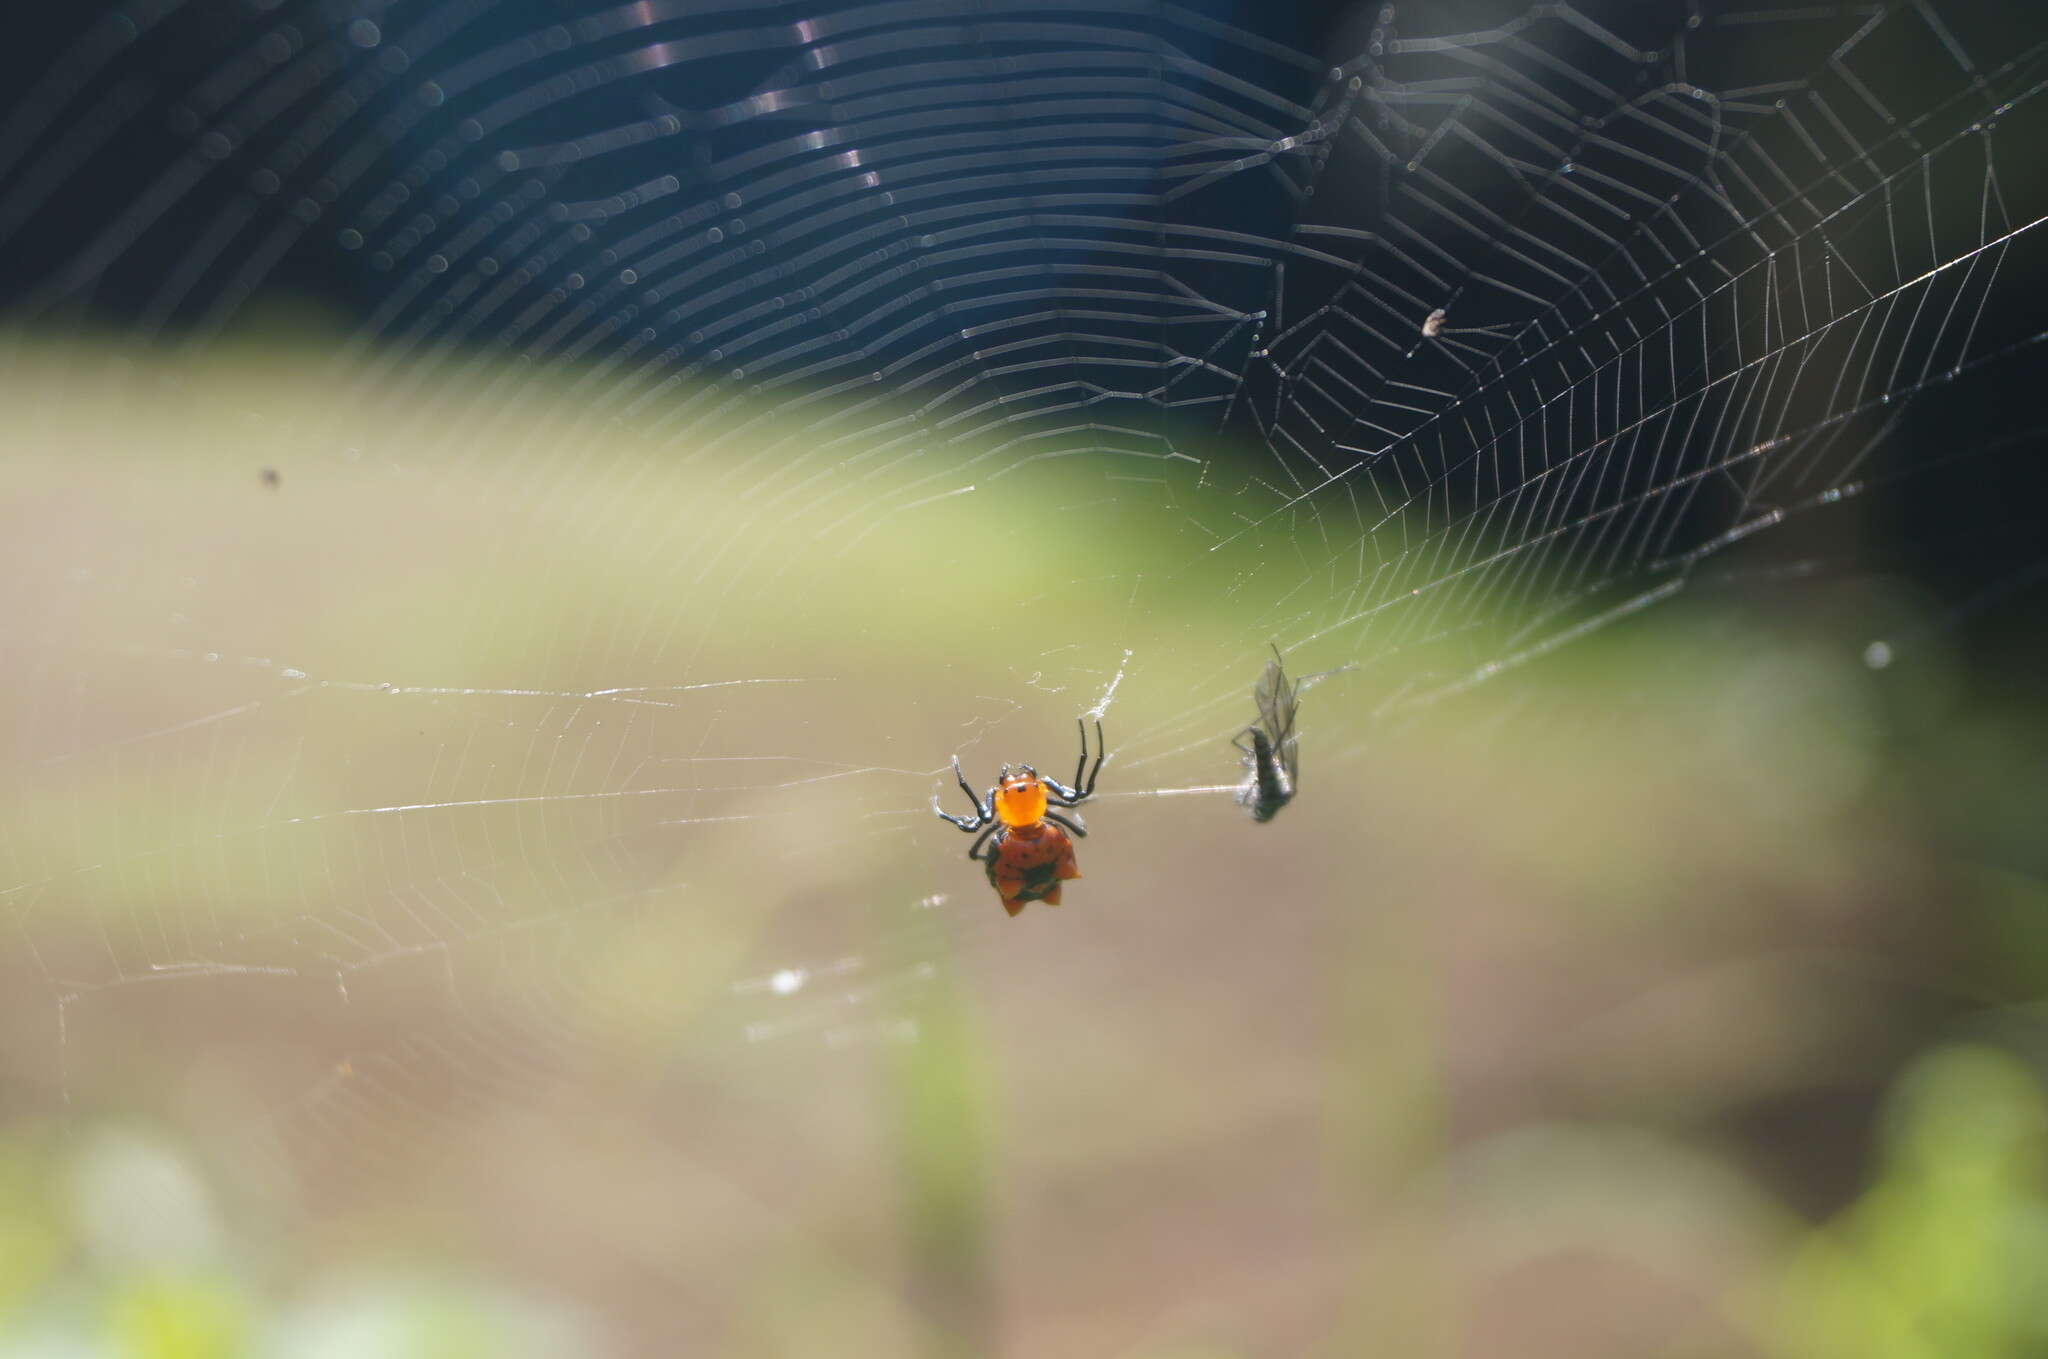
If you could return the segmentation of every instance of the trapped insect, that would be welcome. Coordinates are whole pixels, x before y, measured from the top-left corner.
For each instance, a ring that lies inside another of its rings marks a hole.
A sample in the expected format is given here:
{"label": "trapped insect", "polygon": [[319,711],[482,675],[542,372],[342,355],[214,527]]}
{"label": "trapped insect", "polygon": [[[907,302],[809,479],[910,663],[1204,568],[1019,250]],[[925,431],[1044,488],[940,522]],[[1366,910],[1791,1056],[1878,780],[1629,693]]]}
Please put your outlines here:
{"label": "trapped insect", "polygon": [[[1253,692],[1259,720],[1231,740],[1245,756],[1248,777],[1235,796],[1239,805],[1246,806],[1256,822],[1268,822],[1295,796],[1298,776],[1298,753],[1295,726],[1300,693],[1307,680],[1288,682],[1280,652],[1275,645],[1273,659],[1267,662]],[[1251,746],[1243,744],[1247,736]]]}
{"label": "trapped insect", "polygon": [[1048,809],[1076,807],[1091,797],[1106,753],[1099,720],[1096,724],[1097,739],[1094,769],[1087,769],[1089,753],[1085,723],[1076,720],[1081,737],[1081,752],[1073,787],[1039,775],[1031,765],[1023,765],[1017,774],[1004,764],[996,785],[978,799],[961,771],[957,755],[952,762],[957,782],[976,810],[971,818],[944,813],[935,794],[932,808],[937,815],[965,832],[978,833],[967,856],[981,862],[1006,911],[1013,917],[1031,900],[1060,905],[1062,881],[1079,877],[1071,837],[1086,837],[1085,824]]}

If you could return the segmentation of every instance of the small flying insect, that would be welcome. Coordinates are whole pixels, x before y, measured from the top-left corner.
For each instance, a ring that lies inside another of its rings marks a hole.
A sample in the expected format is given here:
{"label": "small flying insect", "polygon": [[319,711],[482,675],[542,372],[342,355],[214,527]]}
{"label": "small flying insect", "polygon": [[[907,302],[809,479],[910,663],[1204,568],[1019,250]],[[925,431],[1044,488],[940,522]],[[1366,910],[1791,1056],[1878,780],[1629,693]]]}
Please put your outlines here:
{"label": "small flying insect", "polygon": [[1062,881],[1080,877],[1071,837],[1085,837],[1088,831],[1078,818],[1068,819],[1049,808],[1073,809],[1092,797],[1106,752],[1099,720],[1096,724],[1097,740],[1094,768],[1089,769],[1085,722],[1076,721],[1081,737],[1081,752],[1073,787],[1039,774],[1030,764],[1013,774],[1009,765],[1002,766],[997,785],[978,799],[965,778],[956,755],[952,763],[957,782],[976,810],[971,818],[944,813],[935,794],[932,809],[940,818],[969,833],[978,833],[968,852],[968,858],[984,862],[987,878],[1012,918],[1033,900],[1060,905]]}
{"label": "small flying insect", "polygon": [[1420,336],[1426,340],[1437,340],[1447,336],[1464,335],[1480,335],[1499,338],[1508,327],[1507,323],[1474,326],[1452,327],[1449,323],[1448,310],[1442,306],[1430,311],[1420,324]]}
{"label": "small flying insect", "polygon": [[[1270,822],[1295,795],[1298,776],[1298,753],[1295,727],[1300,693],[1308,680],[1287,681],[1281,656],[1275,645],[1273,659],[1267,662],[1253,692],[1259,720],[1231,740],[1244,755],[1248,776],[1236,795],[1237,804],[1247,807],[1255,822]],[[1249,748],[1243,742],[1250,737]]]}

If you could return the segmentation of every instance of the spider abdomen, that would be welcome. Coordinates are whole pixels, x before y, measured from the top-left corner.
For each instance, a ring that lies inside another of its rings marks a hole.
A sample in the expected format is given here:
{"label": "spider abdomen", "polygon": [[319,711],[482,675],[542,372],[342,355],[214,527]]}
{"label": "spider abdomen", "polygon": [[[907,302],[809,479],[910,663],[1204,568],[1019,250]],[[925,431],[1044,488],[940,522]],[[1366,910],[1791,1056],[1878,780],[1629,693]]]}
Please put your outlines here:
{"label": "spider abdomen", "polygon": [[985,863],[988,880],[997,891],[1007,912],[1014,917],[1029,901],[1040,900],[1050,905],[1060,905],[1061,882],[1081,876],[1076,862],[1072,840],[1065,830],[1046,821],[1034,826],[1007,828],[998,834],[989,847]]}

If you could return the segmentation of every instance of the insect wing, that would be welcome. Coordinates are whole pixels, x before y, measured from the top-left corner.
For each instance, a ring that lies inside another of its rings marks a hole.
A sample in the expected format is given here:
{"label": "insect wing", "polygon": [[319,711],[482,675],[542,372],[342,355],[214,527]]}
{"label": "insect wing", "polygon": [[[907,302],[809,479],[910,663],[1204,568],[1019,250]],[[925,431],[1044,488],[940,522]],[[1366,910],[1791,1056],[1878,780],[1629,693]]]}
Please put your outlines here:
{"label": "insect wing", "polygon": [[1258,725],[1264,732],[1276,758],[1285,772],[1288,789],[1291,795],[1298,773],[1298,746],[1295,733],[1300,684],[1287,681],[1280,659],[1276,658],[1267,662],[1254,691],[1254,700],[1259,716]]}

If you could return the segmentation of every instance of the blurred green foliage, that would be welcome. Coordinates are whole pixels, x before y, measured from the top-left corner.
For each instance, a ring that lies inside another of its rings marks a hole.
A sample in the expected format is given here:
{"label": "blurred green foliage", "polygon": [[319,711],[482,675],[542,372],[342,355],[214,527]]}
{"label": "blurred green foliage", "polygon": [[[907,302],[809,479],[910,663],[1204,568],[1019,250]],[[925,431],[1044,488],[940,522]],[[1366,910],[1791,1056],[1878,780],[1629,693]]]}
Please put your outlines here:
{"label": "blurred green foliage", "polygon": [[2016,1359],[2048,1350],[2048,1098],[2031,1070],[2008,1054],[1979,1047],[1949,1047],[1929,1053],[1906,1072],[1892,1093],[1878,1179],[1853,1206],[1796,1242],[1788,1253],[1773,1315],[1773,1348],[1788,1359]]}
{"label": "blurred green foliage", "polygon": [[265,1254],[253,1223],[238,1233],[221,1233],[217,1217],[222,1194],[203,1183],[198,1162],[170,1136],[124,1124],[91,1123],[0,1139],[0,1357],[7,1359],[398,1359],[559,1359],[593,1352],[593,1331],[568,1312],[489,1286],[422,1257],[407,1265],[364,1260],[327,1269]]}
{"label": "blurred green foliage", "polygon": [[[2021,1359],[2048,1349],[2048,1294],[2039,1285],[2048,1253],[2048,1093],[2022,1061],[1983,1045],[1933,1050],[1902,1075],[1891,1094],[1876,1177],[1852,1204],[1820,1224],[1777,1216],[1774,1256],[1753,1294],[1727,1298],[1730,1313],[1762,1352],[1785,1359]],[[383,1359],[491,1359],[597,1353],[597,1327],[422,1261],[409,1268],[344,1266],[305,1271],[258,1258],[251,1243],[228,1241],[214,1263],[107,1250],[85,1216],[101,1173],[62,1140],[17,1137],[0,1144],[0,1356],[82,1355],[124,1359],[332,1359],[373,1353]],[[895,1352],[906,1345],[937,1354],[988,1353],[987,1184],[980,1144],[964,1134],[991,1116],[982,1050],[960,1005],[940,994],[918,1016],[925,1041],[900,1045],[893,1066],[904,1219],[921,1277],[920,1323],[820,1258],[798,1259],[754,1293],[730,1353],[752,1357]],[[1423,1257],[1395,1275],[1361,1282],[1361,1298],[1378,1298],[1374,1323],[1358,1322],[1344,1349],[1385,1340],[1395,1319],[1409,1338],[1402,1353],[1461,1352],[1452,1316],[1425,1317],[1451,1300]],[[1229,1359],[1228,1345],[1175,1343],[1144,1348],[1145,1359]],[[1510,1158],[1558,1190],[1566,1141],[1546,1154]],[[1586,1131],[1595,1174],[1625,1174],[1618,1145]],[[169,1142],[125,1129],[121,1138],[189,1171]],[[1674,1191],[1689,1173],[1654,1156],[1641,1164]],[[155,1222],[158,1231],[204,1230],[204,1224]],[[67,1179],[75,1189],[67,1202],[46,1190]],[[1552,1206],[1541,1218],[1554,1230],[1567,1219]]]}
{"label": "blurred green foliage", "polygon": [[915,1026],[888,1046],[894,1151],[902,1184],[904,1229],[919,1312],[933,1323],[926,1350],[934,1357],[988,1354],[995,1334],[990,1268],[991,1190],[990,1143],[995,1091],[988,1071],[994,1056],[976,1030],[974,1017],[953,983],[943,980],[924,991],[903,1023]]}

